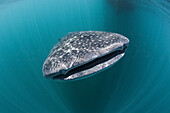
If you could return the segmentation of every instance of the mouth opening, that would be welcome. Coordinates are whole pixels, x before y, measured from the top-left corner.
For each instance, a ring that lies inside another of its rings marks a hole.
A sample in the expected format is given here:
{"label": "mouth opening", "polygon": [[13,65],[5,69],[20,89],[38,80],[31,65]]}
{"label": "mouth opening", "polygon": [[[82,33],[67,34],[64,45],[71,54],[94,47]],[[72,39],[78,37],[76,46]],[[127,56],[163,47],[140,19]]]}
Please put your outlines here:
{"label": "mouth opening", "polygon": [[115,57],[120,54],[125,53],[127,46],[128,45],[124,45],[124,48],[121,50],[117,50],[115,51],[105,55],[101,57],[95,59],[87,63],[72,69],[65,74],[62,74],[55,76],[54,75],[52,79],[54,80],[55,79],[59,80],[63,80],[71,75],[72,75],[79,72],[89,69],[99,64],[101,64],[113,58],[114,57]]}

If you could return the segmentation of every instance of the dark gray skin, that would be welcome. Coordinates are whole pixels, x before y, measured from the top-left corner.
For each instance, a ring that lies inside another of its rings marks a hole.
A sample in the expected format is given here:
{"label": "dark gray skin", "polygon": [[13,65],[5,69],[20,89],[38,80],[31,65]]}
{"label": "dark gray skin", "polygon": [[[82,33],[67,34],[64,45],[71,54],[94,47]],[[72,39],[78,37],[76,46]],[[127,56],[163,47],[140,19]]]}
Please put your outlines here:
{"label": "dark gray skin", "polygon": [[109,67],[115,63],[124,56],[125,51],[129,43],[129,40],[125,37],[119,34],[109,32],[93,31],[79,31],[81,32],[76,32],[70,33],[61,39],[60,42],[55,45],[52,49],[48,57],[45,61],[43,67],[43,75],[47,78],[51,78],[51,79],[68,81],[69,80],[76,80],[87,77],[90,75],[94,74],[103,70]]}

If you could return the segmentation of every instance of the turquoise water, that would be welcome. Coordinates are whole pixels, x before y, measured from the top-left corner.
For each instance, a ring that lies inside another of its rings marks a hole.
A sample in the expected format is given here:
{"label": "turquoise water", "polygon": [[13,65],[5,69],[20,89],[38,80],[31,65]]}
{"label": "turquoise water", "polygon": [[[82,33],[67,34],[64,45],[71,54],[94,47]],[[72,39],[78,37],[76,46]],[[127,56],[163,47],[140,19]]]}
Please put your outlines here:
{"label": "turquoise water", "polygon": [[[170,0],[0,0],[0,73],[0,113],[79,113],[170,113],[170,27]],[[124,35],[130,39],[130,44],[124,57],[116,64],[109,69],[92,77],[72,82],[60,82],[49,80],[43,77],[42,72],[42,66],[51,49],[58,41],[58,40],[69,32],[80,31],[84,31],[85,30],[92,30],[116,32]]]}

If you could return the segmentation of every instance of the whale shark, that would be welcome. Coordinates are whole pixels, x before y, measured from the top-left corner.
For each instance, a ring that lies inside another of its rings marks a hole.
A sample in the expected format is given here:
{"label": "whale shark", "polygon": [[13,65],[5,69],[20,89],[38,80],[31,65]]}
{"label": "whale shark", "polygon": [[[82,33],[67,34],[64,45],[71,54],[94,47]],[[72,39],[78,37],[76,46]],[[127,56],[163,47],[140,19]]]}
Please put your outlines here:
{"label": "whale shark", "polygon": [[43,73],[44,77],[49,78],[55,80],[68,81],[73,80],[77,80],[88,77],[104,70],[110,67],[122,58],[124,55],[129,43],[129,39],[122,35],[117,33],[108,32],[100,31],[79,31],[77,32],[73,32],[69,33],[60,40],[52,49],[48,56],[43,65]]}

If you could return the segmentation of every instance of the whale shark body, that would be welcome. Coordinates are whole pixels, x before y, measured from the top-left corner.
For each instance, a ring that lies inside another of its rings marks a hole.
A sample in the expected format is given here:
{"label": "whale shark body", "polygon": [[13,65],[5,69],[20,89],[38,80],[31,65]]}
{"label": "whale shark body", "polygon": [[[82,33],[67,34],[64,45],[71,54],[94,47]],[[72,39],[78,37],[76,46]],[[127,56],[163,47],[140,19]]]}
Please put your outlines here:
{"label": "whale shark body", "polygon": [[43,73],[44,77],[53,79],[54,80],[61,80],[63,81],[76,80],[88,77],[91,75],[101,71],[110,67],[114,64],[120,59],[124,56],[126,50],[129,43],[129,39],[122,35],[116,33],[97,31],[82,31],[78,32],[73,32],[68,34],[59,41],[52,49],[49,55],[45,61],[43,65]]}

